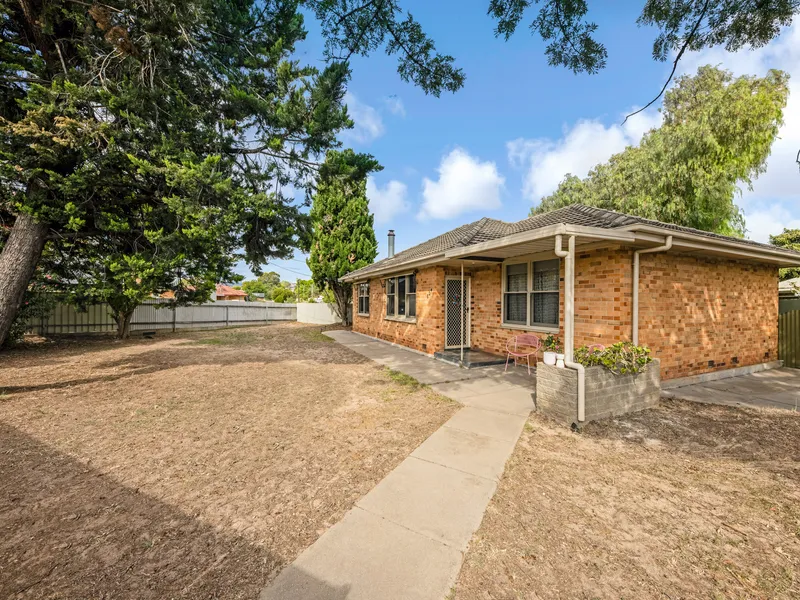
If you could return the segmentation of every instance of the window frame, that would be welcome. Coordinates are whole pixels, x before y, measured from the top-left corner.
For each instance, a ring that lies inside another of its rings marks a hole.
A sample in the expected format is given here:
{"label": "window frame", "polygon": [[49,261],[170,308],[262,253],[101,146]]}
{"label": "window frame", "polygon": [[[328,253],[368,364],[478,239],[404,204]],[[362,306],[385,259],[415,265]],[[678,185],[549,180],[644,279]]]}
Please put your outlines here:
{"label": "window frame", "polygon": [[[370,282],[364,282],[358,283],[357,297],[358,299],[357,314],[361,316],[369,316],[370,292]],[[362,309],[366,307],[366,311]],[[366,293],[362,292],[366,291]]]}
{"label": "window frame", "polygon": [[[406,272],[382,278],[384,282],[384,294],[385,302],[384,319],[416,323],[416,272]],[[404,279],[403,290],[403,310],[405,314],[398,314],[401,306],[400,297],[400,279]],[[412,304],[414,308],[414,315],[409,315],[408,313]],[[389,285],[393,285],[393,289],[392,293],[389,292]],[[390,300],[392,312],[389,312],[390,306]],[[413,296],[413,303],[409,299]],[[410,284],[413,277],[413,285]],[[413,292],[408,291],[413,288]]]}
{"label": "window frame", "polygon": [[[562,314],[561,306],[562,294],[562,268],[563,262],[559,257],[546,258],[522,257],[505,261],[502,266],[501,295],[501,327],[512,329],[529,330],[550,333],[560,333]],[[533,305],[536,294],[558,294],[558,323],[554,324],[533,322]],[[534,263],[549,262],[558,259],[558,287],[554,290],[534,290]],[[526,301],[526,318],[525,323],[506,321],[506,299],[509,294],[524,294]],[[507,271],[509,266],[526,264],[526,288],[524,292],[507,292],[508,278]]]}

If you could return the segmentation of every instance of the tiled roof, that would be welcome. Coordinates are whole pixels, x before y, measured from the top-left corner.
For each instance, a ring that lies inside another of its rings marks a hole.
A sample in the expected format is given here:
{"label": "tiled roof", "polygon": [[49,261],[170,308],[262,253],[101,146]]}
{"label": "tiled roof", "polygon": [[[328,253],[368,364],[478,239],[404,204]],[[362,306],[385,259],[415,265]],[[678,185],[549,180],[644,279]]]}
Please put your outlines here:
{"label": "tiled roof", "polygon": [[247,296],[246,292],[242,290],[237,290],[230,286],[225,285],[221,284],[216,284],[216,296]]}
{"label": "tiled roof", "polygon": [[586,226],[607,229],[614,229],[634,225],[647,225],[684,233],[765,249],[776,249],[771,245],[656,221],[595,207],[574,204],[563,208],[512,223],[486,218],[459,227],[425,242],[348,274],[348,279],[393,266],[399,267],[407,263],[437,255],[454,248],[468,246],[505,237],[510,235],[561,223],[571,225]]}

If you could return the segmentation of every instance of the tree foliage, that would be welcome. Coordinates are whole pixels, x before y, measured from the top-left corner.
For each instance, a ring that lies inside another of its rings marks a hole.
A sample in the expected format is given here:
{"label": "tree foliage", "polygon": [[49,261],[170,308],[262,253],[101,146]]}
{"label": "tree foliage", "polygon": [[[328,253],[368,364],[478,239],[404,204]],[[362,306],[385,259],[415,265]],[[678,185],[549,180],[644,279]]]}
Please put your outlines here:
{"label": "tree foliage", "polygon": [[[654,27],[658,33],[653,43],[652,52],[654,60],[665,61],[672,53],[679,55],[686,51],[697,51],[707,47],[720,46],[731,52],[747,47],[752,48],[760,47],[768,43],[779,34],[781,27],[790,25],[800,6],[796,0],[646,0],[636,23],[640,26]],[[539,6],[539,10],[530,22],[531,31],[539,34],[547,44],[546,51],[550,64],[566,67],[575,72],[594,73],[606,66],[607,48],[596,37],[598,26],[588,18],[590,3],[586,0],[490,0],[488,13],[497,21],[495,35],[508,39],[512,36],[533,4]]]}
{"label": "tree foliage", "polygon": [[313,284],[313,280],[307,280],[297,279],[295,286],[295,295],[298,302],[313,302],[315,297],[316,297],[315,288]]}
{"label": "tree foliage", "polygon": [[378,253],[373,224],[373,216],[370,212],[366,192],[366,177],[369,172],[378,168],[377,163],[370,157],[346,150],[329,152],[323,172],[326,176],[320,180],[310,214],[312,222],[312,241],[308,261],[314,283],[321,289],[330,288],[335,296],[335,309],[342,322],[346,323],[347,309],[351,299],[351,286],[338,280],[345,275],[370,264]]}
{"label": "tree foliage", "polygon": [[[770,235],[769,239],[771,244],[792,250],[800,251],[800,229],[785,229],[782,233],[775,235]],[[800,267],[780,268],[780,280],[783,281],[800,277]]]}
{"label": "tree foliage", "polygon": [[680,77],[664,98],[663,125],[645,134],[639,146],[629,148],[593,168],[584,180],[568,174],[556,191],[531,210],[532,216],[574,203],[600,207],[657,220],[724,234],[740,236],[744,234],[744,218],[734,199],[741,186],[751,186],[752,182],[764,169],[773,142],[783,121],[783,111],[788,97],[787,74],[772,70],[764,77],[733,77],[730,72],[707,66],[700,68],[696,75]]}
{"label": "tree foliage", "polygon": [[[0,341],[4,337],[45,244],[54,246],[61,283],[76,282],[74,294],[108,301],[122,324],[133,303],[169,287],[186,302],[218,280],[228,279],[235,259],[243,258],[256,270],[270,258],[286,258],[307,236],[307,218],[284,192],[291,186],[312,190],[319,159],[338,145],[336,133],[353,125],[342,102],[349,73],[349,57],[368,54],[380,46],[398,57],[400,76],[433,94],[462,87],[463,75],[449,56],[439,54],[416,21],[391,2],[374,2],[377,15],[346,0],[244,0],[238,1],[192,0],[176,3],[108,0],[104,3],[0,0],[0,216],[11,251],[0,254]],[[296,44],[306,38],[303,16],[309,11],[320,20],[327,43],[324,69],[303,66],[295,58]]]}

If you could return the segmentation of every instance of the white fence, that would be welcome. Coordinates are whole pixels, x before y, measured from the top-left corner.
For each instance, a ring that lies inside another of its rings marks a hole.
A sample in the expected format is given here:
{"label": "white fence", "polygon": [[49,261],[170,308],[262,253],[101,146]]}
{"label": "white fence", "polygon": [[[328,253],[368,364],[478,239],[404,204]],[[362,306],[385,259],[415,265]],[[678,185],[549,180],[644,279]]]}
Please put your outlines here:
{"label": "white fence", "polygon": [[[297,305],[265,302],[220,301],[198,305],[176,306],[168,300],[154,299],[145,302],[135,309],[131,323],[131,331],[139,331],[214,328],[260,324],[271,321],[297,321]],[[115,331],[116,327],[107,304],[90,305],[84,312],[69,304],[56,304],[48,316],[40,319],[34,319],[29,322],[29,331],[43,335],[110,332]]]}
{"label": "white fence", "polygon": [[301,323],[318,324],[337,324],[342,321],[336,314],[332,305],[323,303],[297,303],[297,321]]}

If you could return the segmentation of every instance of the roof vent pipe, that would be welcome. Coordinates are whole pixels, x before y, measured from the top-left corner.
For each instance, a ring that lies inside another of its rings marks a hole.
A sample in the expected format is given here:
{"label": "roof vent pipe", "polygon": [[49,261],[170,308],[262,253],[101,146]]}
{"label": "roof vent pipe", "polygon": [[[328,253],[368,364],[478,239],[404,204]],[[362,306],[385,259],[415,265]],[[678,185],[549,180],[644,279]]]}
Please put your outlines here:
{"label": "roof vent pipe", "polygon": [[394,230],[389,230],[388,235],[388,257],[390,258],[394,256],[395,252],[395,235]]}

